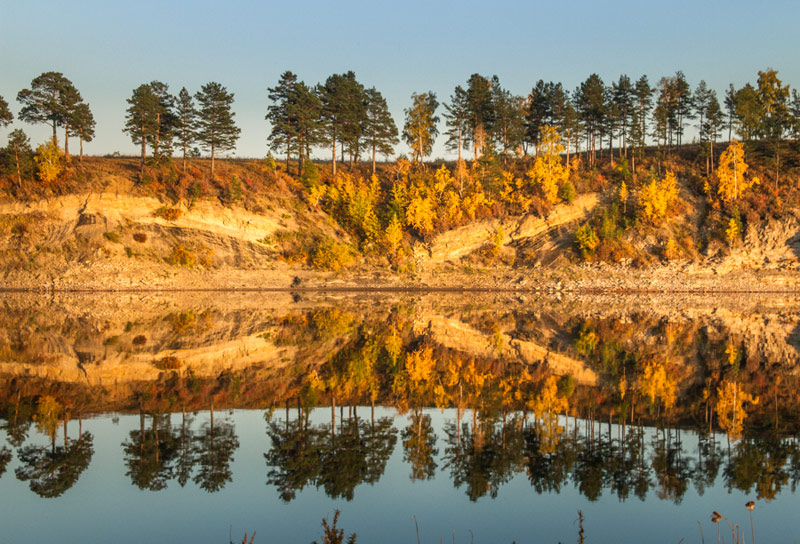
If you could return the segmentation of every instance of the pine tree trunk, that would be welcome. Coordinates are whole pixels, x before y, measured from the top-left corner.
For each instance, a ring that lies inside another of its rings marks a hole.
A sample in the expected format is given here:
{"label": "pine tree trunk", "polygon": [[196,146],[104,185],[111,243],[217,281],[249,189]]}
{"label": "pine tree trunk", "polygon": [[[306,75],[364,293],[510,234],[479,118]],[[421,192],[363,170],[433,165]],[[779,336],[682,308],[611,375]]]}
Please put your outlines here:
{"label": "pine tree trunk", "polygon": [[65,160],[69,160],[69,149],[68,145],[69,139],[69,122],[66,122],[64,132],[65,130]]}
{"label": "pine tree trunk", "polygon": [[82,135],[80,138],[79,136],[80,151],[79,162],[81,162],[82,164],[83,154],[83,140]]}
{"label": "pine tree trunk", "polygon": [[299,138],[298,155],[298,177],[302,176],[302,170],[304,157],[303,154],[304,146],[304,142],[302,137]]}
{"label": "pine tree trunk", "polygon": [[214,169],[215,149],[213,144],[212,142],[211,149],[211,178],[213,181],[214,177]]}
{"label": "pine tree trunk", "polygon": [[374,142],[373,141],[372,152],[372,175],[375,175],[376,171],[376,146]]}
{"label": "pine tree trunk", "polygon": [[335,178],[336,174],[336,142],[335,135],[332,141],[332,174]]}
{"label": "pine tree trunk", "polygon": [[141,149],[140,172],[140,176],[143,172],[144,167],[146,152],[146,145],[145,128],[143,124],[141,127]]}
{"label": "pine tree trunk", "polygon": [[15,157],[16,167],[18,182],[20,189],[22,185],[21,174],[19,159],[18,154],[18,149],[15,143],[14,147],[14,151]]}
{"label": "pine tree trunk", "polygon": [[157,112],[156,119],[156,131],[154,147],[154,157],[157,162],[160,156],[159,150],[160,136],[160,120],[161,114]]}

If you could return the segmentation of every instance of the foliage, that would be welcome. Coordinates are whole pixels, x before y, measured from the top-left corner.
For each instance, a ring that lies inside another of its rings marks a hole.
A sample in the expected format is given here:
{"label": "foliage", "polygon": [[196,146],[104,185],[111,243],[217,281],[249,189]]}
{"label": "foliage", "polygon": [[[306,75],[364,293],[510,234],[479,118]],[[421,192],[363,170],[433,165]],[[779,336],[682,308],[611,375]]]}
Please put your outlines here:
{"label": "foliage", "polygon": [[423,94],[412,93],[412,106],[405,110],[406,118],[402,136],[411,149],[415,161],[420,162],[431,153],[438,131],[437,125],[440,118],[434,114],[439,104],[434,92],[421,93]]}
{"label": "foliage", "polygon": [[747,179],[745,175],[749,167],[744,160],[744,150],[742,144],[736,140],[732,140],[726,150],[721,154],[716,172],[716,176],[718,181],[718,187],[717,192],[723,201],[734,201],[738,199],[744,191],[753,185],[759,183],[759,178],[751,176]]}
{"label": "foliage", "polygon": [[720,427],[730,435],[735,438],[741,436],[743,421],[748,416],[743,406],[747,403],[754,405],[758,404],[759,400],[758,398],[744,392],[740,384],[735,381],[725,380],[717,387],[717,402],[715,409]]}
{"label": "foliage", "polygon": [[321,270],[336,271],[349,266],[353,263],[354,256],[351,248],[345,244],[338,242],[331,238],[327,237],[321,237],[316,243],[310,256],[310,262],[312,266]]}
{"label": "foliage", "polygon": [[646,364],[639,380],[638,390],[642,394],[646,396],[650,399],[651,404],[655,404],[657,400],[661,402],[666,410],[670,410],[674,406],[676,395],[677,383],[667,370],[665,364],[654,361],[649,361]]}
{"label": "foliage", "polygon": [[[333,522],[329,525],[327,518],[323,518],[322,523],[324,533],[320,543],[319,544],[342,544],[345,542],[344,537],[344,530],[337,527],[340,511],[337,509],[334,514]],[[356,544],[356,533],[352,533],[347,539],[347,544]],[[317,544],[315,540],[312,544]]]}
{"label": "foliage", "polygon": [[575,243],[583,258],[588,259],[593,253],[599,244],[599,240],[594,230],[590,224],[585,224],[577,229],[575,233]]}
{"label": "foliage", "polygon": [[163,206],[152,212],[153,217],[159,218],[163,219],[167,221],[173,222],[180,218],[183,214],[182,209]]}
{"label": "foliage", "polygon": [[160,370],[176,370],[181,368],[183,364],[177,357],[173,356],[168,356],[157,360],[153,360],[153,365]]}
{"label": "foliage", "polygon": [[673,204],[678,197],[678,190],[674,173],[668,170],[663,179],[652,178],[640,191],[638,205],[640,212],[645,220],[653,224],[659,224],[666,219]]}
{"label": "foliage", "polygon": [[171,253],[167,258],[167,262],[172,265],[189,267],[190,268],[194,266],[197,259],[196,255],[188,248],[184,245],[179,243],[173,246]]}
{"label": "foliage", "polygon": [[63,155],[54,140],[49,140],[37,148],[34,160],[37,166],[37,175],[42,182],[49,184],[55,181],[64,172]]}
{"label": "foliage", "polygon": [[569,169],[561,161],[561,154],[564,148],[561,142],[561,137],[555,127],[543,126],[540,142],[537,148],[537,154],[532,168],[528,171],[527,176],[534,186],[538,187],[546,202],[553,204],[560,201],[559,188],[568,181]]}

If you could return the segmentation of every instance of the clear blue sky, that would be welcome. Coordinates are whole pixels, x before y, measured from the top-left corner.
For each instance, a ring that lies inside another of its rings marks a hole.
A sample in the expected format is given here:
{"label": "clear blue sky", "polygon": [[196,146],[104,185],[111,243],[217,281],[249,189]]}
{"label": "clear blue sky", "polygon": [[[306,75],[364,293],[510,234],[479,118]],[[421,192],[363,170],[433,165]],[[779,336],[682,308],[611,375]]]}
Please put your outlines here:
{"label": "clear blue sky", "polygon": [[[721,95],[731,82],[738,87],[755,79],[758,70],[773,66],[785,83],[800,86],[799,37],[800,3],[796,0],[760,2],[736,0],[702,0],[669,2],[580,0],[569,2],[407,1],[399,2],[307,0],[302,2],[210,1],[82,1],[0,0],[0,93],[18,113],[17,92],[43,71],[60,71],[74,82],[95,113],[98,136],[86,149],[90,154],[136,153],[136,149],[121,129],[131,89],[151,80],[164,80],[175,94],[183,85],[193,92],[208,81],[219,81],[235,94],[235,113],[242,131],[236,155],[264,157],[269,126],[265,120],[268,90],[288,68],[311,86],[333,73],[353,70],[361,82],[382,91],[400,129],[411,92],[434,91],[442,102],[473,73],[497,75],[505,88],[525,96],[538,79],[560,81],[571,90],[594,71],[607,83],[624,73],[635,79],[646,73],[653,85],[663,76],[682,69],[693,88],[702,78]],[[9,130],[0,129],[0,144],[12,128],[23,128],[36,144],[46,139],[49,130],[16,122]],[[446,156],[440,137],[433,156]]]}

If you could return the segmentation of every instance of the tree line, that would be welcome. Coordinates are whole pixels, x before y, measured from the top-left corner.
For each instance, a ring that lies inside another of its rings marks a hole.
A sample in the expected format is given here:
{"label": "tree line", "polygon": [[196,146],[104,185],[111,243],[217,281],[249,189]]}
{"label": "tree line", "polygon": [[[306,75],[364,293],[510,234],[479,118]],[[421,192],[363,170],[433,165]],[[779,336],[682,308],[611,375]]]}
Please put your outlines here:
{"label": "tree line", "polygon": [[[709,164],[713,166],[714,143],[726,132],[729,140],[735,131],[742,139],[775,141],[800,137],[800,95],[779,79],[776,69],[759,70],[755,85],[748,83],[737,90],[731,83],[721,103],[717,92],[701,80],[694,91],[681,70],[652,86],[645,74],[635,81],[624,74],[608,85],[594,73],[570,92],[559,82],[539,80],[527,96],[518,96],[503,88],[497,76],[471,75],[465,85],[457,85],[444,107],[444,133],[447,149],[459,153],[471,149],[474,160],[487,153],[499,154],[506,162],[510,156],[522,156],[539,150],[544,126],[556,127],[564,139],[567,164],[572,153],[582,148],[591,167],[605,148],[613,158],[615,145],[619,156],[630,157],[634,167],[649,141],[666,150],[682,145],[687,128],[695,127],[700,143],[709,145]],[[297,159],[299,176],[313,148],[330,148],[334,174],[338,161],[359,162],[365,153],[370,156],[374,173],[377,154],[391,155],[401,136],[381,92],[358,81],[353,71],[329,76],[324,82],[310,87],[291,71],[285,71],[275,86],[268,88],[269,149],[280,154]],[[184,162],[202,146],[214,160],[216,153],[233,149],[240,134],[232,108],[234,96],[223,85],[211,81],[193,95],[183,87],[175,97],[165,82],[153,81],[134,88],[128,103],[123,130],[141,150],[141,165],[143,169],[149,147],[155,159],[171,155],[176,145],[181,150]],[[91,109],[73,83],[59,72],[46,72],[32,80],[30,88],[18,92],[19,119],[28,123],[51,125],[56,146],[59,128],[64,130],[64,155],[69,157],[69,139],[78,137],[83,156],[83,142],[92,142],[96,125]],[[430,156],[439,131],[438,99],[434,92],[412,93],[410,106],[406,109],[402,135],[415,162]],[[20,129],[10,132],[7,152],[15,157],[15,171],[20,178],[21,155],[30,154],[29,139]],[[0,96],[0,125],[7,126],[15,119],[6,101]]]}

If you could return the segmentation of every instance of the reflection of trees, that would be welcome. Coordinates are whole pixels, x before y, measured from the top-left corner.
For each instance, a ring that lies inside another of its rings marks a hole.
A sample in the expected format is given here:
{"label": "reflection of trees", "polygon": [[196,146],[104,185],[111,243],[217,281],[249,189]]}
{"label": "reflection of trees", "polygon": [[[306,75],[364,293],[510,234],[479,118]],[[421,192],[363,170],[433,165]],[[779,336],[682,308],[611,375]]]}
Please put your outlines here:
{"label": "reflection of trees", "polygon": [[228,482],[232,481],[232,472],[230,466],[235,451],[240,445],[232,422],[224,420],[215,423],[213,410],[212,406],[210,423],[204,423],[199,433],[195,436],[196,452],[195,462],[197,469],[193,481],[204,490],[212,493],[221,490]]}
{"label": "reflection of trees", "polygon": [[410,423],[402,432],[404,456],[403,460],[411,465],[411,481],[433,479],[437,465],[434,458],[438,453],[436,446],[436,436],[431,423],[431,415],[423,414],[418,410],[414,410],[410,417]]}
{"label": "reflection of trees", "polygon": [[536,426],[525,428],[524,434],[525,446],[525,455],[527,462],[526,469],[529,480],[535,491],[539,494],[546,492],[560,492],[563,484],[569,476],[576,462],[579,445],[575,438],[568,435],[558,442],[552,448],[544,446],[549,440],[542,434],[542,429]]}
{"label": "reflection of trees", "polygon": [[295,498],[296,492],[309,485],[321,486],[329,497],[352,500],[355,488],[363,482],[376,483],[382,477],[397,440],[396,431],[393,427],[391,418],[381,418],[376,421],[372,418],[369,422],[359,418],[352,408],[354,414],[336,424],[335,419],[331,425],[309,426],[307,414],[301,414],[295,421],[290,421],[288,415],[285,421],[268,421],[267,432],[273,445],[265,455],[268,468],[267,483],[278,488],[281,499],[287,502]]}
{"label": "reflection of trees", "polygon": [[385,471],[388,460],[391,456],[397,441],[397,431],[394,429],[392,419],[388,417],[379,418],[376,423],[373,416],[369,425],[369,432],[367,438],[367,471],[365,482],[372,484],[377,483],[380,479]]}
{"label": "reflection of trees", "polygon": [[32,445],[23,447],[18,450],[18,456],[21,466],[16,469],[15,473],[17,478],[22,481],[28,481],[30,489],[38,495],[44,498],[53,498],[61,495],[72,487],[77,481],[82,473],[89,465],[94,452],[93,447],[93,436],[87,432],[83,432],[77,440],[67,440],[66,446],[36,446]]}
{"label": "reflection of trees", "polygon": [[513,475],[520,470],[524,463],[523,450],[524,439],[521,430],[521,421],[517,418],[511,418],[507,423],[501,423],[491,420],[462,424],[460,432],[456,424],[448,423],[445,428],[447,446],[445,450],[445,466],[449,468],[455,487],[466,486],[467,496],[473,501],[487,494],[495,499],[501,485],[510,480]]}
{"label": "reflection of trees", "polygon": [[20,393],[18,393],[14,403],[7,406],[5,421],[0,425],[0,429],[4,430],[6,434],[6,439],[9,445],[15,448],[19,447],[25,442],[32,423],[34,414],[33,405],[29,399],[22,399]]}
{"label": "reflection of trees", "polygon": [[145,430],[145,414],[140,412],[140,429],[130,431],[128,440],[122,444],[124,452],[127,470],[126,475],[130,477],[132,484],[139,488],[154,491],[166,489],[168,481],[174,476],[174,462],[177,451],[177,444],[172,434],[167,416],[155,414],[151,416],[151,430]]}
{"label": "reflection of trees", "polygon": [[788,462],[790,454],[796,455],[793,443],[786,442],[773,435],[769,435],[757,441],[751,438],[746,439],[736,444],[723,473],[728,490],[735,489],[748,493],[755,487],[758,499],[773,500],[784,486],[788,484],[790,473]]}
{"label": "reflection of trees", "polygon": [[698,457],[694,467],[692,479],[696,490],[701,497],[704,493],[705,489],[713,486],[719,472],[723,459],[722,452],[719,450],[717,441],[713,435],[706,433],[702,433],[698,438]]}
{"label": "reflection of trees", "polygon": [[680,504],[686,491],[693,472],[688,459],[683,454],[679,430],[673,442],[671,431],[667,430],[666,436],[656,434],[653,446],[652,464],[655,475],[659,498],[672,500],[676,504]]}
{"label": "reflection of trees", "polygon": [[194,469],[195,461],[195,451],[193,441],[193,432],[191,428],[193,421],[193,417],[183,412],[180,428],[176,430],[174,439],[176,451],[175,458],[175,476],[180,486],[184,487],[189,480]]}
{"label": "reflection of trees", "polygon": [[307,485],[314,483],[319,473],[323,434],[320,429],[308,426],[308,421],[306,417],[299,418],[290,422],[287,417],[286,421],[268,421],[267,433],[270,438],[272,447],[264,456],[269,468],[267,475],[267,485],[274,485],[278,488],[280,497],[284,502],[288,502],[295,498],[297,490],[301,490]]}

